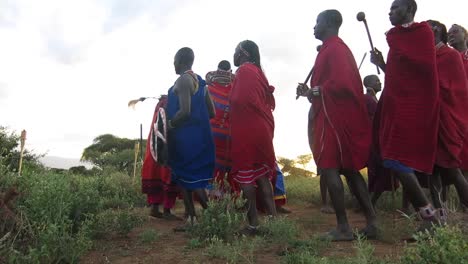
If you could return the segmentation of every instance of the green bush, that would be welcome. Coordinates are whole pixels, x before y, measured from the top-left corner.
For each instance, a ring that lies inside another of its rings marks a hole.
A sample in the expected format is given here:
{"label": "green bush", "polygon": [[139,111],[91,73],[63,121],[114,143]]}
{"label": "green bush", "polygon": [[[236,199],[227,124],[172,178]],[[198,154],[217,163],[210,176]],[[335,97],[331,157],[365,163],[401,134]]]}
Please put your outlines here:
{"label": "green bush", "polygon": [[[109,231],[121,235],[126,235],[134,227],[141,223],[142,219],[129,208],[145,204],[145,199],[141,193],[139,181],[133,182],[129,176],[123,173],[102,171],[99,175],[86,176],[52,171],[36,166],[26,164],[21,178],[0,166],[0,193],[13,187],[17,188],[20,194],[13,207],[18,219],[16,224],[10,228],[0,228],[0,251],[1,255],[0,262],[25,263],[55,263],[59,262],[74,263],[91,247],[92,243],[91,239]],[[117,208],[126,208],[126,210],[119,210],[107,211],[108,207]],[[2,222],[0,217],[0,227],[8,224]],[[106,213],[109,218],[104,220]]]}
{"label": "green bush", "polygon": [[402,258],[402,264],[416,264],[451,263],[464,264],[468,263],[468,238],[457,226],[447,226],[445,227],[436,227],[432,235],[430,232],[418,233],[415,237],[418,242],[414,245],[408,245],[405,250],[404,256]]}
{"label": "green bush", "polygon": [[139,241],[143,244],[148,244],[152,243],[158,239],[159,235],[156,230],[150,229],[146,230],[143,231],[143,232],[139,234]]}
{"label": "green bush", "polygon": [[240,198],[235,200],[229,195],[225,195],[223,198],[209,202],[208,209],[203,210],[198,220],[198,224],[194,225],[189,231],[193,238],[197,238],[201,241],[208,241],[215,237],[224,241],[229,241],[233,239],[233,235],[239,230],[241,224],[244,220],[244,215],[235,209],[242,206],[243,202]]}
{"label": "green bush", "polygon": [[278,242],[281,241],[284,243],[287,243],[292,240],[296,239],[299,233],[299,230],[295,222],[285,217],[279,217],[271,219],[266,221],[264,227],[266,230],[268,239]]}
{"label": "green bush", "polygon": [[205,254],[211,257],[226,260],[229,264],[242,263],[255,263],[255,252],[260,246],[264,241],[259,237],[251,239],[244,237],[236,240],[231,243],[226,243],[222,240],[215,237],[213,237],[205,251]]}

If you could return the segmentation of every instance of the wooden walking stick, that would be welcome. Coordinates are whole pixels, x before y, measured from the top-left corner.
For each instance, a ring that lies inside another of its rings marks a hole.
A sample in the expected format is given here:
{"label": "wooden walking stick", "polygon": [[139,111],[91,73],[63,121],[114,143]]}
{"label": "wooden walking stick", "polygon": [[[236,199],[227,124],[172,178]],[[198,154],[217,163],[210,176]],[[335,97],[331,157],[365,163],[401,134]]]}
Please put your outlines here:
{"label": "wooden walking stick", "polygon": [[[304,82],[304,84],[308,84],[307,83],[312,76],[312,75],[314,71],[314,67],[312,67]],[[322,46],[323,45],[318,45],[316,49],[317,49],[317,52],[319,52]],[[296,98],[296,100],[301,96],[297,95]]]}
{"label": "wooden walking stick", "polygon": [[137,167],[138,154],[139,154],[140,143],[138,141],[136,142],[135,143],[134,156],[134,160],[133,177],[133,181],[135,180]]}
{"label": "wooden walking stick", "polygon": [[[367,21],[365,17],[365,13],[363,12],[359,12],[357,15],[357,20],[364,23],[367,33],[371,48],[372,51],[374,51],[374,47],[370,33],[368,26]],[[377,73],[380,74],[380,70],[378,66],[376,66],[377,68]]]}
{"label": "wooden walking stick", "polygon": [[367,52],[365,53],[364,54],[360,64],[358,68],[359,71],[363,63],[365,58],[366,58]]}
{"label": "wooden walking stick", "polygon": [[21,132],[20,143],[20,157],[19,161],[18,176],[21,176],[22,167],[24,151],[26,138],[26,130],[24,130]]}

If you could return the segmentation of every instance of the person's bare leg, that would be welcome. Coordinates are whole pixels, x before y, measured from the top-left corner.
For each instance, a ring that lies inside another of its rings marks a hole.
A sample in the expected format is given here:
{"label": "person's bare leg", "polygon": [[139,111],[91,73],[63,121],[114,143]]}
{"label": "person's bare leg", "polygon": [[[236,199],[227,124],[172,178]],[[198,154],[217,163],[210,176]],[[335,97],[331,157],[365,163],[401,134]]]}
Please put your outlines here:
{"label": "person's bare leg", "polygon": [[[354,212],[360,212],[361,210],[360,206],[359,201],[357,198],[357,193],[356,195],[357,190],[355,190],[355,188],[348,178],[349,177],[345,177],[346,182],[349,188],[349,189],[351,196],[351,201],[352,207]],[[344,175],[344,174],[346,171],[339,172]]]}
{"label": "person's bare leg", "polygon": [[182,188],[183,200],[184,202],[185,212],[187,216],[186,222],[184,225],[173,228],[175,232],[186,232],[189,227],[189,226],[194,224],[196,220],[196,214],[194,205],[193,200],[193,192],[184,188]]}
{"label": "person's bare leg", "polygon": [[327,235],[331,237],[332,241],[338,241],[353,240],[353,234],[349,226],[347,217],[345,209],[344,194],[344,190],[343,183],[341,179],[340,174],[338,169],[323,169],[323,176],[326,181],[330,196],[335,212],[337,223],[336,230],[332,231]]}
{"label": "person's bare leg", "polygon": [[405,191],[408,196],[410,202],[416,210],[417,210],[423,221],[422,224],[418,230],[421,231],[426,230],[432,228],[432,223],[436,221],[436,212],[434,208],[427,198],[414,173],[406,173],[398,172],[394,174],[398,177],[398,178],[403,186]]}
{"label": "person's bare leg", "polygon": [[324,180],[323,175],[321,175],[319,180],[320,184],[320,189],[322,204],[322,208],[319,210],[323,213],[328,214],[334,214],[335,212],[328,202],[327,195],[328,197],[328,192],[327,183],[325,179]]}
{"label": "person's bare leg", "polygon": [[345,171],[344,174],[347,179],[351,189],[352,190],[365,214],[367,225],[365,229],[361,230],[362,233],[369,238],[376,238],[377,234],[376,220],[377,220],[373,205],[372,205],[366,182],[362,176],[359,171]]}
{"label": "person's bare leg", "polygon": [[376,208],[376,204],[378,200],[381,196],[384,193],[382,192],[373,192],[371,195],[371,202],[374,208],[375,211]]}
{"label": "person's bare leg", "polygon": [[446,175],[449,179],[454,185],[457,191],[457,193],[459,197],[460,203],[466,207],[468,206],[468,182],[461,172],[461,170],[459,169],[443,169],[444,176]]}
{"label": "person's bare leg", "polygon": [[441,169],[437,167],[434,170],[432,175],[428,175],[429,179],[429,188],[433,204],[436,209],[441,209],[442,207],[442,200],[441,196],[442,190]]}
{"label": "person's bare leg", "polygon": [[[430,180],[429,181],[429,188],[431,196],[431,199],[436,210],[437,211],[436,216],[440,224],[445,224],[447,221],[447,214],[443,207],[443,200],[442,196],[443,188],[442,183],[441,174],[446,174],[445,170],[436,166],[434,169],[433,174],[428,176]],[[446,177],[446,175],[442,176]]]}
{"label": "person's bare leg", "polygon": [[255,235],[257,231],[257,229],[259,225],[258,215],[256,203],[256,188],[254,185],[250,184],[248,185],[244,184],[240,186],[242,190],[244,199],[246,199],[248,207],[247,212],[247,217],[248,223],[249,225],[241,231],[242,234],[249,235]]}
{"label": "person's bare leg", "polygon": [[[468,206],[466,206],[462,204],[462,210],[464,213],[468,213]],[[466,181],[468,182],[468,171],[462,171],[462,172],[464,176]]]}
{"label": "person's bare leg", "polygon": [[275,216],[277,215],[275,203],[273,197],[273,191],[272,187],[271,182],[267,177],[262,177],[257,180],[258,190],[260,193],[261,198],[262,196],[263,203],[265,207],[267,215],[271,216]]}
{"label": "person's bare leg", "polygon": [[208,197],[205,189],[198,189],[194,190],[194,191],[197,196],[198,196],[199,202],[203,209],[207,209],[208,207]]}
{"label": "person's bare leg", "polygon": [[402,207],[400,211],[402,211],[404,214],[409,215],[411,214],[410,203],[408,195],[406,190],[403,186],[402,189]]}

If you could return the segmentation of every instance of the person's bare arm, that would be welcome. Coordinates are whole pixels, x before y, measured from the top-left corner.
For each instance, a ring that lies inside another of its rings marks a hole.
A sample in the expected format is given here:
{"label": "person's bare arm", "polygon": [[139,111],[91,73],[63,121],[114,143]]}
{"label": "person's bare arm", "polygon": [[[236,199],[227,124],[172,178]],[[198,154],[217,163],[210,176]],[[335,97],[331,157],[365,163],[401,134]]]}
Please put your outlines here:
{"label": "person's bare arm", "polygon": [[210,93],[207,87],[206,86],[205,95],[205,100],[208,111],[208,112],[210,119],[215,117],[215,109],[214,104],[211,97]]}
{"label": "person's bare arm", "polygon": [[190,117],[191,109],[191,95],[195,85],[193,80],[189,75],[183,74],[177,81],[174,87],[174,90],[178,97],[179,101],[179,109],[172,120],[170,120],[170,126],[176,127],[182,123]]}

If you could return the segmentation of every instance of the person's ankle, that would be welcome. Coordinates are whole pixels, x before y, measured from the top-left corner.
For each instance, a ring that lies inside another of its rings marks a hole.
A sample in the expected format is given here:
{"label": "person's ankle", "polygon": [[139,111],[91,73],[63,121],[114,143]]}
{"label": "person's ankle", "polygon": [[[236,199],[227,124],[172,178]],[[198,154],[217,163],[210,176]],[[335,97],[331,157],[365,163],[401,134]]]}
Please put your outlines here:
{"label": "person's ankle", "polygon": [[426,205],[426,206],[418,208],[418,213],[422,220],[427,221],[436,221],[436,211],[432,205],[430,204]]}
{"label": "person's ankle", "polygon": [[336,229],[340,232],[345,233],[345,232],[349,232],[350,230],[349,224],[339,224]]}

